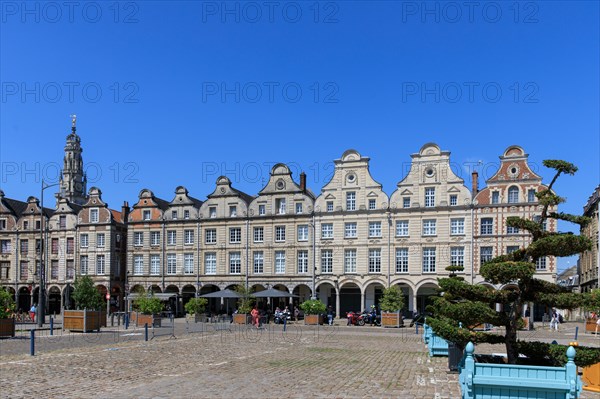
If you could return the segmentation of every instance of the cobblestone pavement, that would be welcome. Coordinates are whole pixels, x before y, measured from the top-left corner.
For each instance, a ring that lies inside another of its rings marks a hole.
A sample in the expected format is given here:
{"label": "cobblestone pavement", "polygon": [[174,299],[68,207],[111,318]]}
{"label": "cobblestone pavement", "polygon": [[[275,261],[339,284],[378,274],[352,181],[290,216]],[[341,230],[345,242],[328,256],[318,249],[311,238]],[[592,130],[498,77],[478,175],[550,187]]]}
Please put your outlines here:
{"label": "cobblestone pavement", "polygon": [[[263,330],[232,326],[232,330],[215,331],[212,327],[201,331],[202,324],[188,325],[181,319],[173,328],[156,329],[157,336],[146,343],[143,339],[143,330],[127,330],[117,329],[99,334],[68,334],[51,337],[43,334],[36,341],[36,357],[28,356],[28,339],[0,340],[0,398],[76,398],[96,396],[102,398],[272,398],[276,397],[297,398],[319,397],[328,398],[411,398],[452,399],[460,397],[457,374],[447,374],[447,357],[429,358],[420,336],[412,329],[387,329],[364,327],[314,327],[289,325],[285,334],[280,326],[267,325]],[[552,332],[540,330],[537,338],[569,340],[569,331]],[[476,351],[481,353],[502,352],[502,346],[480,345]],[[581,399],[599,397],[586,391]],[[585,340],[598,341],[595,337],[585,336]],[[173,331],[177,339],[169,337]]]}

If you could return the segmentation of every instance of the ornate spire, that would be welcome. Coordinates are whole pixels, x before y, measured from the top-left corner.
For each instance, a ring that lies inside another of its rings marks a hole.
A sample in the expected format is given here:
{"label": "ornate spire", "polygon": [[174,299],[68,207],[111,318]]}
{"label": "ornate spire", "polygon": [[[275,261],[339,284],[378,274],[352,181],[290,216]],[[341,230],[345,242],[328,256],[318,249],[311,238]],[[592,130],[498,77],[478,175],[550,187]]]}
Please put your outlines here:
{"label": "ornate spire", "polygon": [[84,172],[83,167],[81,140],[76,131],[76,114],[70,115],[72,124],[71,128],[71,132],[67,137],[64,152],[65,152],[61,174],[60,185],[60,195],[72,202],[79,204],[85,203],[87,197],[86,190],[87,179]]}

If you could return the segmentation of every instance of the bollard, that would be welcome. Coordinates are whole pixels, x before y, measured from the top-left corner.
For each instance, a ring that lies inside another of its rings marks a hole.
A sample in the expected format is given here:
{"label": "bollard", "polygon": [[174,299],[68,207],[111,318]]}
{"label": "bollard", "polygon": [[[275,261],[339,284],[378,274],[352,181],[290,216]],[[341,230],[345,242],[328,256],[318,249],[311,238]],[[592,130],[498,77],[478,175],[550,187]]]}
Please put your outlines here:
{"label": "bollard", "polygon": [[114,327],[114,313],[115,312],[111,313],[110,318],[111,316],[111,327]]}
{"label": "bollard", "polygon": [[578,331],[579,327],[577,326],[576,325],[575,336],[574,341],[577,341],[578,335]]}
{"label": "bollard", "polygon": [[145,341],[148,341],[148,323],[145,323],[144,327],[145,329]]}
{"label": "bollard", "polygon": [[286,331],[287,321],[287,317],[284,313],[283,322],[283,329],[284,333]]}
{"label": "bollard", "polygon": [[31,330],[30,331],[30,355],[33,356],[35,355],[35,330],[33,329]]}
{"label": "bollard", "polygon": [[129,314],[127,313],[126,312],[124,322],[125,328],[127,331],[129,324]]}
{"label": "bollard", "polygon": [[50,320],[50,335],[53,336],[53,329],[54,319],[51,315]]}
{"label": "bollard", "polygon": [[418,335],[419,333],[419,327],[418,323],[415,323],[415,334]]}

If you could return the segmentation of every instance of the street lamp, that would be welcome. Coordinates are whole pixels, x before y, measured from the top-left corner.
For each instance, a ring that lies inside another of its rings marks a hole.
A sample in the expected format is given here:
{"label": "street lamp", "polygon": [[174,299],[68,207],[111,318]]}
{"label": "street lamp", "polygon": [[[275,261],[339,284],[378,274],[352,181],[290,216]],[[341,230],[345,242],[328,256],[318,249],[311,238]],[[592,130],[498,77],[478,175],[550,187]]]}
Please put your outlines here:
{"label": "street lamp", "polygon": [[40,263],[38,271],[39,275],[39,284],[37,316],[38,318],[38,327],[42,327],[45,321],[45,298],[44,294],[45,286],[45,271],[44,262],[46,261],[47,257],[45,253],[47,246],[44,240],[44,216],[43,212],[44,208],[44,190],[51,187],[58,186],[60,183],[46,184],[42,178],[41,185],[40,212]]}

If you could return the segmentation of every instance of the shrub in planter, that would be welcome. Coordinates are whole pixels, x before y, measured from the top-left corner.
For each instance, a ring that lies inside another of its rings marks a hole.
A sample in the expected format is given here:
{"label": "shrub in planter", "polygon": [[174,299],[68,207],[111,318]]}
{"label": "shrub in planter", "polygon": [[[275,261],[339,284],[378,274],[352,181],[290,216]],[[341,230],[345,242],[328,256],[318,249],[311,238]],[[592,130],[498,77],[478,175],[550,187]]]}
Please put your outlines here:
{"label": "shrub in planter", "polygon": [[251,290],[243,284],[240,284],[235,287],[235,291],[242,296],[238,300],[238,305],[237,312],[233,318],[234,323],[239,324],[248,324],[249,315],[253,308],[255,300],[251,293]]}
{"label": "shrub in planter", "polygon": [[381,319],[381,325],[384,327],[398,327],[403,326],[403,323],[400,310],[404,307],[404,299],[401,290],[395,285],[384,290],[382,298],[380,299]]}
{"label": "shrub in planter", "polygon": [[305,324],[312,325],[323,324],[323,315],[326,310],[326,305],[321,301],[317,299],[312,299],[304,302],[300,304],[300,308],[304,312],[304,316]]}
{"label": "shrub in planter", "polygon": [[15,305],[11,294],[3,288],[0,288],[0,337],[11,337],[15,335],[15,320],[13,316],[14,315]]}
{"label": "shrub in planter", "polygon": [[77,309],[81,310],[85,309],[92,310],[101,310],[103,306],[102,298],[100,293],[96,288],[92,280],[89,276],[81,276],[76,278],[74,285],[74,290],[72,294],[72,298],[75,302]]}
{"label": "shrub in planter", "polygon": [[200,318],[202,313],[204,313],[207,303],[208,305],[208,300],[205,298],[192,298],[185,304],[185,309],[188,314],[193,316],[195,321],[198,322]]}
{"label": "shrub in planter", "polygon": [[101,310],[104,307],[101,295],[95,286],[92,280],[89,276],[78,276],[74,283],[74,289],[71,297],[75,302],[77,310],[65,310],[63,314],[63,328],[72,331],[81,331],[85,332],[97,330],[99,331],[101,326],[106,326],[106,313]]}
{"label": "shrub in planter", "polygon": [[[160,317],[155,316],[163,310],[163,305],[160,299],[155,296],[151,291],[146,293],[142,291],[137,299],[134,300],[134,305],[143,316],[136,315],[137,326],[147,324],[156,327],[160,327]],[[143,317],[144,314],[147,317]]]}

